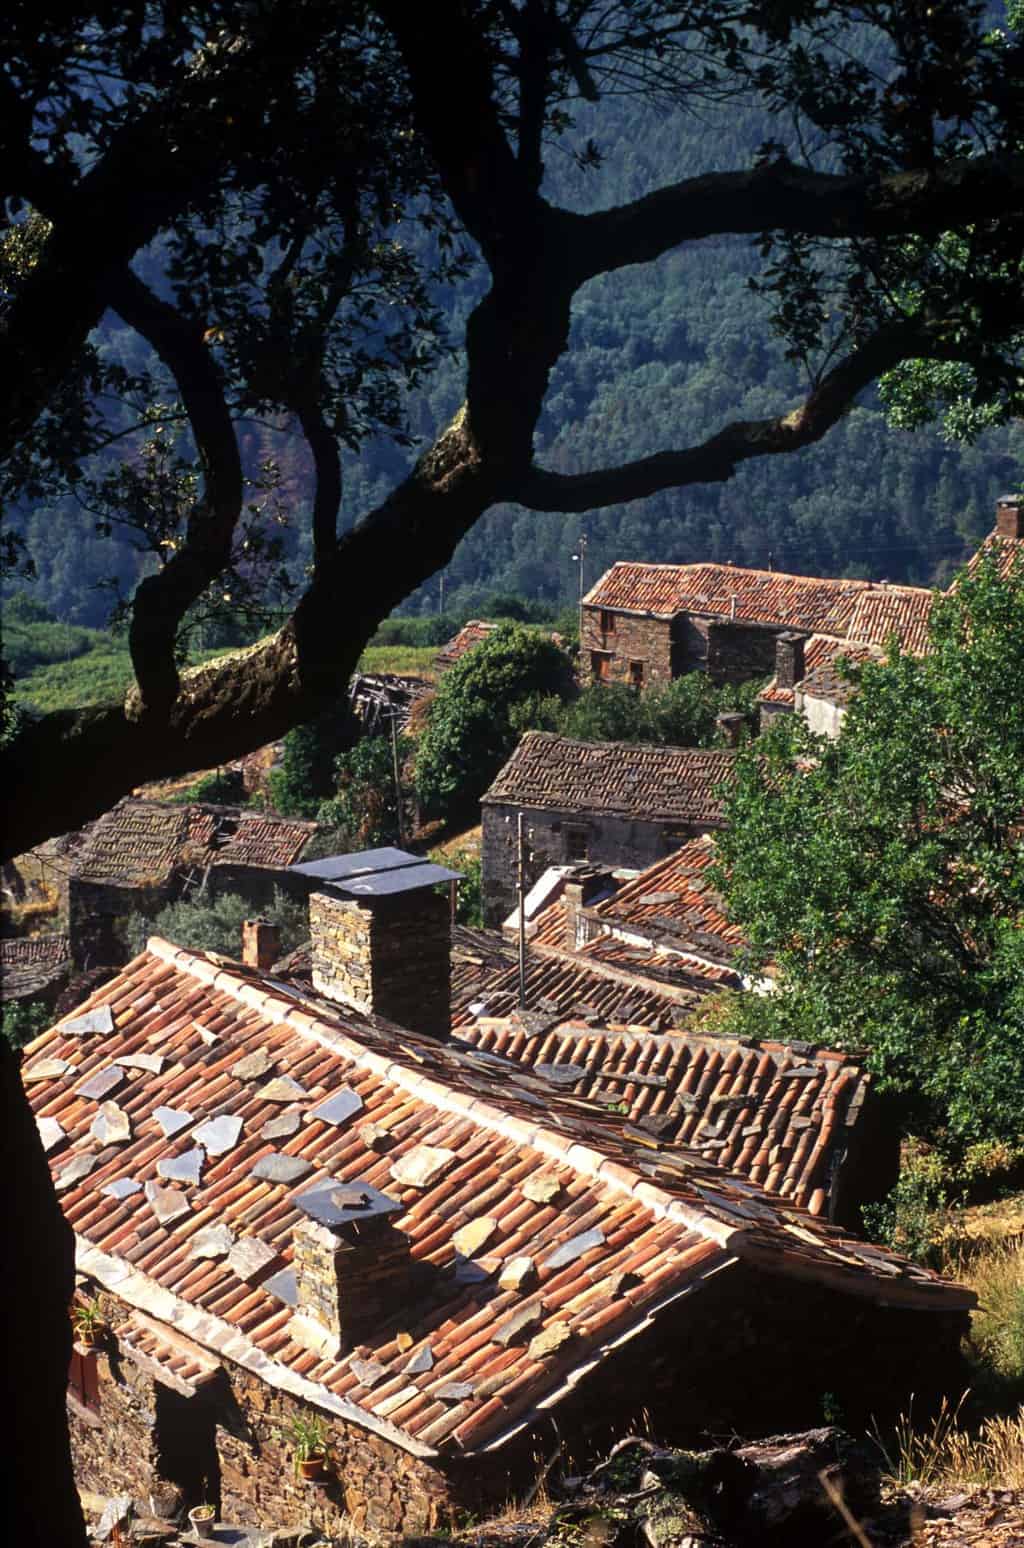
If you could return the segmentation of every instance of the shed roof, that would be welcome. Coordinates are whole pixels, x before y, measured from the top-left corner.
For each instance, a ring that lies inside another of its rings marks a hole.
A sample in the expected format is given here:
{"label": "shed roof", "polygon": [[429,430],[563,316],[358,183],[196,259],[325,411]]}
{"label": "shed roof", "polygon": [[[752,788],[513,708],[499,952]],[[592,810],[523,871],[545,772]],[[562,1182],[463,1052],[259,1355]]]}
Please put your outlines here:
{"label": "shed roof", "polygon": [[478,645],[499,627],[498,623],[480,620],[470,620],[440,649],[434,659],[434,666],[437,671],[443,671],[452,665],[470,650]]}
{"label": "shed roof", "polygon": [[70,952],[69,939],[66,934],[55,932],[28,937],[0,939],[0,997],[5,1001],[13,1001],[39,992],[70,969]]}
{"label": "shed roof", "polygon": [[[274,1384],[422,1455],[494,1447],[559,1399],[606,1353],[737,1258],[885,1304],[945,1310],[972,1304],[971,1294],[888,1252],[856,1241],[692,1153],[667,1148],[558,1090],[551,1080],[463,1047],[436,1045],[375,1020],[307,1001],[267,975],[154,939],[145,952],[25,1051],[24,1075],[65,1213],[77,1236],[77,1265],[131,1306]],[[296,1194],[329,1179],[380,1186],[403,1205],[397,1221],[425,1273],[418,1297],[351,1356],[318,1358],[288,1335],[290,1313],[262,1274],[241,1279],[223,1255],[227,1240],[257,1239],[272,1251],[266,1270],[289,1262]],[[421,1189],[395,1179],[394,1162],[425,1142],[446,1155],[441,1171]],[[309,1173],[292,1185],[254,1177],[253,1165],[277,1151],[308,1164]],[[503,1267],[524,1254],[533,1258],[538,1284],[525,1292],[495,1282]],[[362,1102],[358,1117],[332,1124],[315,1110],[344,1087]],[[470,1220],[489,1227],[469,1258],[457,1255],[452,1231]],[[179,1172],[172,1212],[160,1223],[148,1195]],[[291,1136],[265,1127],[287,1115],[298,1122]],[[509,1329],[523,1315],[522,1341]],[[383,1129],[391,1146],[375,1149]]]}
{"label": "shed roof", "polygon": [[137,885],[163,880],[176,868],[234,865],[284,870],[296,862],[317,829],[316,823],[205,803],[180,804],[143,798],[125,798],[94,825],[85,844],[73,861],[73,872],[82,879]]}
{"label": "shed roof", "polygon": [[727,963],[745,942],[741,928],[726,916],[721,897],[713,888],[706,874],[715,859],[715,844],[710,834],[693,839],[622,886],[614,895],[594,905],[593,915],[608,926],[634,932],[647,940],[686,943],[702,955],[706,953]]}
{"label": "shed roof", "polygon": [[627,816],[631,818],[717,825],[722,821],[721,785],[731,778],[736,755],[732,749],[697,749],[618,742],[584,742],[544,732],[528,732],[523,738],[483,798],[483,802],[561,811]]}

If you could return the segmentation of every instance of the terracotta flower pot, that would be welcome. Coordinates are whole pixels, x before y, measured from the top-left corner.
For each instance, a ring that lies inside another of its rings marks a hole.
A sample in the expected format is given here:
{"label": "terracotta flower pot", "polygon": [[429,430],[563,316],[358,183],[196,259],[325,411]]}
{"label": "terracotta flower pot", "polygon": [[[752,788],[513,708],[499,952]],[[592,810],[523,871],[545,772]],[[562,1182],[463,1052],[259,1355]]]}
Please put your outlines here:
{"label": "terracotta flower pot", "polygon": [[299,1467],[302,1478],[308,1481],[316,1481],[322,1476],[324,1461],[323,1455],[312,1455],[299,1461]]}
{"label": "terracotta flower pot", "polygon": [[188,1513],[190,1523],[197,1537],[205,1537],[211,1533],[215,1524],[215,1512],[210,1506],[199,1506],[191,1509]]}

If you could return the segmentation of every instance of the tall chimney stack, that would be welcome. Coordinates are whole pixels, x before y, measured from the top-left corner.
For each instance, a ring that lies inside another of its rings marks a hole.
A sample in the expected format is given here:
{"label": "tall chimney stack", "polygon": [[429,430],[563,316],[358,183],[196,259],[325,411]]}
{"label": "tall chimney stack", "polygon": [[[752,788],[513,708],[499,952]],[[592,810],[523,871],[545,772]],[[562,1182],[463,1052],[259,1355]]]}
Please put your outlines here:
{"label": "tall chimney stack", "polygon": [[739,747],[743,730],[747,722],[747,716],[741,712],[721,712],[715,718],[715,723],[726,746],[731,747]]}
{"label": "tall chimney stack", "polygon": [[1006,495],[997,500],[995,535],[1000,538],[1014,540],[1024,539],[1024,501],[1020,495]]}
{"label": "tall chimney stack", "polygon": [[272,967],[281,955],[279,926],[264,918],[243,920],[242,931],[242,960],[245,965],[264,971]]}
{"label": "tall chimney stack", "polygon": [[792,631],[788,631],[776,636],[776,683],[779,688],[793,689],[805,676],[805,635]]}
{"label": "tall chimney stack", "polygon": [[451,1012],[451,930],[454,888],[459,874],[398,848],[388,847],[298,864],[290,870],[316,889],[308,895],[313,989],[338,1003],[380,1016],[414,1032],[442,1040],[449,1037]]}

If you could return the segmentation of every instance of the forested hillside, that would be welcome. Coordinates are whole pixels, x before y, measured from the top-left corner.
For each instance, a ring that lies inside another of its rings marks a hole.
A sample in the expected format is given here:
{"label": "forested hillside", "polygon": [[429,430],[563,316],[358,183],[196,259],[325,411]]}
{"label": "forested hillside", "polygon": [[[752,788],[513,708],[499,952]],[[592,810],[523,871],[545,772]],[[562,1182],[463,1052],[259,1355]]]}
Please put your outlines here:
{"label": "forested hillside", "polygon": [[[995,498],[1019,483],[1024,462],[1024,427],[988,433],[971,448],[947,443],[938,431],[908,433],[891,430],[873,392],[822,443],[797,455],[748,461],[726,485],[690,487],[588,515],[539,515],[511,506],[493,508],[464,540],[445,576],[445,610],[472,615],[497,590],[561,603],[575,598],[579,572],[572,559],[582,525],[588,534],[587,581],[617,558],[683,561],[704,558],[803,571],[943,584],[991,525]],[[695,442],[729,419],[773,414],[788,393],[795,401],[803,383],[768,326],[768,304],[747,288],[760,259],[746,238],[687,244],[660,261],[604,276],[587,285],[574,304],[572,347],[557,367],[537,437],[537,460],[559,472],[575,472]],[[785,125],[735,104],[697,119],[625,99],[600,105],[599,164],[582,171],[567,154],[551,157],[550,193],[561,202],[585,211],[633,198],[685,174],[751,164],[762,142],[785,137]],[[61,620],[97,626],[106,619],[111,595],[98,584],[114,575],[129,590],[146,562],[123,536],[94,536],[90,514],[74,502],[7,515],[25,529],[38,576],[34,596]],[[427,445],[458,405],[462,361],[447,357],[407,405],[413,444],[407,451],[381,441],[346,459],[344,511],[351,522],[384,498],[420,444]],[[277,460],[281,482],[276,497],[284,514],[307,509],[311,483],[302,440],[255,424],[241,427],[240,440],[250,473],[268,456]],[[457,293],[439,295],[455,339],[484,283],[474,270]],[[142,365],[136,334],[111,328],[106,348],[130,370]],[[288,539],[295,568],[309,562],[309,522],[299,521]],[[438,609],[437,576],[405,604],[412,613]],[[580,115],[575,142],[582,151],[592,126]],[[419,244],[424,240],[411,220],[401,238]]]}

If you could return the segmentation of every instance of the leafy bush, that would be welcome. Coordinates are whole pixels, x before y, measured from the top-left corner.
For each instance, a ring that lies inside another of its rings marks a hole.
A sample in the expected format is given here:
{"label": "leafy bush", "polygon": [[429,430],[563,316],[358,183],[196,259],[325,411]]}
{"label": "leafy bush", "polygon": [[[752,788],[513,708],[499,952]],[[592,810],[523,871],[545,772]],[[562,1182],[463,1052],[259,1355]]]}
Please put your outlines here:
{"label": "leafy bush", "polygon": [[503,624],[447,671],[439,684],[416,756],[416,787],[425,812],[451,819],[471,811],[515,746],[518,734],[514,719],[515,706],[536,695],[567,696],[571,691],[571,672],[567,656],[549,641],[517,624]]}
{"label": "leafy bush", "polygon": [[482,864],[480,855],[463,849],[451,851],[433,851],[429,858],[436,863],[461,873],[462,879],[459,884],[456,911],[456,920],[459,924],[482,927],[484,923],[482,900]]}
{"label": "leafy bush", "polygon": [[51,1012],[45,1003],[31,999],[4,1004],[0,1010],[2,1017],[0,1035],[11,1048],[16,1050],[24,1046],[45,1029],[53,1018]]}
{"label": "leafy bush", "polygon": [[333,795],[335,782],[335,762],[347,739],[349,724],[347,704],[340,702],[328,711],[287,733],[283,740],[281,765],[270,773],[267,782],[268,799],[279,815],[314,819],[322,802]]}
{"label": "leafy bush", "polygon": [[1003,581],[987,561],[933,606],[928,656],[904,657],[893,641],[888,661],[857,668],[858,691],[834,743],[814,736],[795,718],[741,758],[718,846],[721,862],[715,880],[752,945],[752,970],[776,963],[776,992],[737,1007],[738,1028],[762,1036],[800,1037],[866,1049],[882,1085],[902,1095],[907,1130],[941,1141],[954,1154],[982,1141],[1024,1144],[1024,859],[1019,828],[1024,789],[1024,566]]}
{"label": "leafy bush", "polygon": [[280,927],[282,953],[289,951],[308,938],[308,913],[306,905],[289,897],[279,889],[275,889],[272,904],[260,907],[236,893],[224,893],[211,898],[201,896],[168,904],[150,919],[136,912],[129,917],[126,928],[126,937],[132,952],[141,952],[149,935],[159,935],[180,946],[196,950],[213,951],[238,959],[241,951],[242,925],[244,921],[257,915],[268,919]]}
{"label": "leafy bush", "polygon": [[[347,838],[346,849],[364,849],[399,843],[398,798],[394,777],[394,757],[390,736],[365,736],[352,748],[338,756],[335,767],[337,784],[336,794],[319,806],[316,816],[319,823]],[[397,742],[399,768],[400,772],[412,750],[412,742],[401,736]]]}
{"label": "leafy bush", "polygon": [[513,717],[517,730],[546,730],[584,741],[618,741],[681,746],[712,746],[721,743],[715,717],[730,711],[746,715],[748,735],[756,731],[758,683],[715,686],[704,672],[696,671],[640,694],[624,684],[592,684],[567,703],[554,696],[535,695],[516,708]]}

